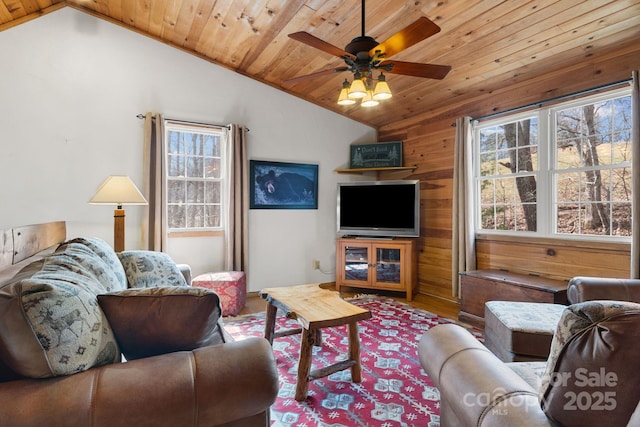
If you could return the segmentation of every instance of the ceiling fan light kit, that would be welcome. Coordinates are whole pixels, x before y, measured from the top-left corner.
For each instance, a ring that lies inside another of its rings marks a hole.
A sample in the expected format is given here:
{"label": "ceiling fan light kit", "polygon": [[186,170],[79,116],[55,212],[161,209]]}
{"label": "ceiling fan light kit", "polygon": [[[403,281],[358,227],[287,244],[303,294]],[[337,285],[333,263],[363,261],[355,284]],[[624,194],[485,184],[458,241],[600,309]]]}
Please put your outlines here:
{"label": "ceiling fan light kit", "polygon": [[352,99],[360,99],[366,97],[367,89],[364,81],[360,76],[356,75],[353,82],[351,84],[348,91],[348,97]]}
{"label": "ceiling fan light kit", "polygon": [[349,97],[348,95],[351,84],[349,83],[347,79],[344,80],[342,89],[341,89],[337,103],[340,105],[352,105],[356,103],[356,100]]}
{"label": "ceiling fan light kit", "polygon": [[[321,71],[304,76],[295,77],[286,82],[293,83],[327,74],[348,71],[352,72],[354,76],[352,84],[345,78],[338,99],[338,105],[354,105],[357,99],[362,99],[360,105],[364,107],[371,107],[379,104],[379,101],[391,98],[392,94],[383,71],[390,73],[424,78],[443,79],[450,70],[450,66],[387,60],[386,59],[439,32],[441,28],[426,17],[422,17],[381,43],[372,38],[365,35],[365,1],[362,0],[362,35],[353,39],[343,50],[306,32],[289,33],[289,37],[330,54],[342,58],[347,66]],[[381,70],[375,85],[372,75],[374,70]]]}
{"label": "ceiling fan light kit", "polygon": [[387,84],[385,75],[381,72],[380,74],[373,93],[373,98],[376,100],[385,100],[391,98],[392,94],[389,85]]}
{"label": "ceiling fan light kit", "polygon": [[378,105],[379,101],[374,99],[373,96],[373,91],[369,90],[368,90],[365,96],[362,100],[360,105],[363,107],[373,107]]}

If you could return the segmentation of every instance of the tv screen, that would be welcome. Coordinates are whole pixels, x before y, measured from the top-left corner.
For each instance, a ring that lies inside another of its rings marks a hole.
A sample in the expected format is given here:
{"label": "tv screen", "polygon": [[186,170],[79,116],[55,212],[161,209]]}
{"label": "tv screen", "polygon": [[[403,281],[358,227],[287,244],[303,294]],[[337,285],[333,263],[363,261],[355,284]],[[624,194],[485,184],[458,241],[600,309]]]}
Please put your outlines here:
{"label": "tv screen", "polygon": [[388,181],[359,181],[343,183],[338,183],[337,200],[337,232],[345,236],[419,237],[420,231],[419,219],[420,197],[420,187],[419,180],[390,180]]}

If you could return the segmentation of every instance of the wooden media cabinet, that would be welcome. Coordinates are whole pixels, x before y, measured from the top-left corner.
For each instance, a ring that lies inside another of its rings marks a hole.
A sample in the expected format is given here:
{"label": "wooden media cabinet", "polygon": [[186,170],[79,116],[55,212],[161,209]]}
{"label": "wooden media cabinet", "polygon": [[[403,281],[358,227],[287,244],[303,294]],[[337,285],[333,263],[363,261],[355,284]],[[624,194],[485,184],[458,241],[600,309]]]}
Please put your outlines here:
{"label": "wooden media cabinet", "polygon": [[375,289],[404,292],[408,301],[412,300],[417,283],[417,256],[415,248],[415,239],[405,238],[383,239],[351,238],[339,238],[336,242],[336,289],[339,293],[341,287],[351,287]]}

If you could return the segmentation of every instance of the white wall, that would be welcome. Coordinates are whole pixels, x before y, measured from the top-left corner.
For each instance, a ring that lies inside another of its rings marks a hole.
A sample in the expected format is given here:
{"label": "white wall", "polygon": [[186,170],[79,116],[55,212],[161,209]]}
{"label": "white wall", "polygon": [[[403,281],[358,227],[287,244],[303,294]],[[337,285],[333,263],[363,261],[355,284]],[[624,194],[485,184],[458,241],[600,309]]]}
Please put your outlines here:
{"label": "white wall", "polygon": [[[251,210],[249,216],[250,242],[249,291],[256,291],[264,287],[333,281],[335,276],[312,270],[312,259],[319,259],[323,270],[334,270],[335,208],[336,182],[355,178],[334,173],[335,168],[348,165],[348,144],[375,141],[375,130],[265,85],[125,29],[68,7],[0,33],[0,51],[4,52],[0,71],[0,196],[0,228],[58,220],[67,220],[68,237],[95,235],[112,243],[112,207],[86,204],[97,188],[109,174],[127,174],[142,187],[142,151],[143,121],[136,118],[139,113],[158,111],[167,117],[223,124],[234,122],[248,126],[249,159],[311,163],[319,164],[319,208],[315,210]],[[222,269],[221,238],[180,239],[170,239],[169,254],[178,262],[191,263],[195,273]],[[141,248],[140,232],[144,207],[128,206],[126,249]]]}

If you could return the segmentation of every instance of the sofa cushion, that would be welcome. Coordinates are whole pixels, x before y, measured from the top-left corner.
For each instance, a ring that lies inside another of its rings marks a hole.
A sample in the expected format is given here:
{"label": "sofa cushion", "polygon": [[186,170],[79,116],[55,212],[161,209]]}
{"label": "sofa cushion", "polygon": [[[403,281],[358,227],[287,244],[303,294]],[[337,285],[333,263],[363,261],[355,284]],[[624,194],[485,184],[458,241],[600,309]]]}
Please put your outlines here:
{"label": "sofa cushion", "polygon": [[102,291],[98,293],[127,289],[127,280],[124,269],[113,249],[107,243],[100,239],[96,238],[76,238],[63,243],[56,250],[56,254],[63,254],[73,259],[73,264],[77,265],[76,271],[81,271],[85,274],[92,274],[102,285]]}
{"label": "sofa cushion", "polygon": [[93,367],[120,361],[120,353],[108,322],[97,302],[94,290],[102,286],[90,275],[86,275],[71,268],[59,268],[66,255],[54,254],[44,259],[30,264],[0,289],[0,356],[5,364],[22,377],[43,378],[77,373]]}
{"label": "sofa cushion", "polygon": [[160,288],[140,288],[99,295],[98,301],[108,318],[124,356],[129,360],[147,357],[171,352],[191,350],[204,346],[224,342],[223,332],[219,321],[221,314],[220,300],[215,292],[206,289],[187,287],[162,287]]}
{"label": "sofa cushion", "polygon": [[182,274],[174,262],[166,253],[153,251],[136,250],[119,252],[117,255],[124,268],[127,278],[129,288],[140,288],[173,286],[188,286]]}
{"label": "sofa cushion", "polygon": [[637,404],[637,380],[635,369],[640,348],[640,303],[601,300],[574,304],[565,309],[553,339],[545,373],[542,379],[539,395],[542,409],[550,419],[562,425],[579,425],[583,426],[602,425],[602,416],[606,416],[607,425],[626,425]]}

